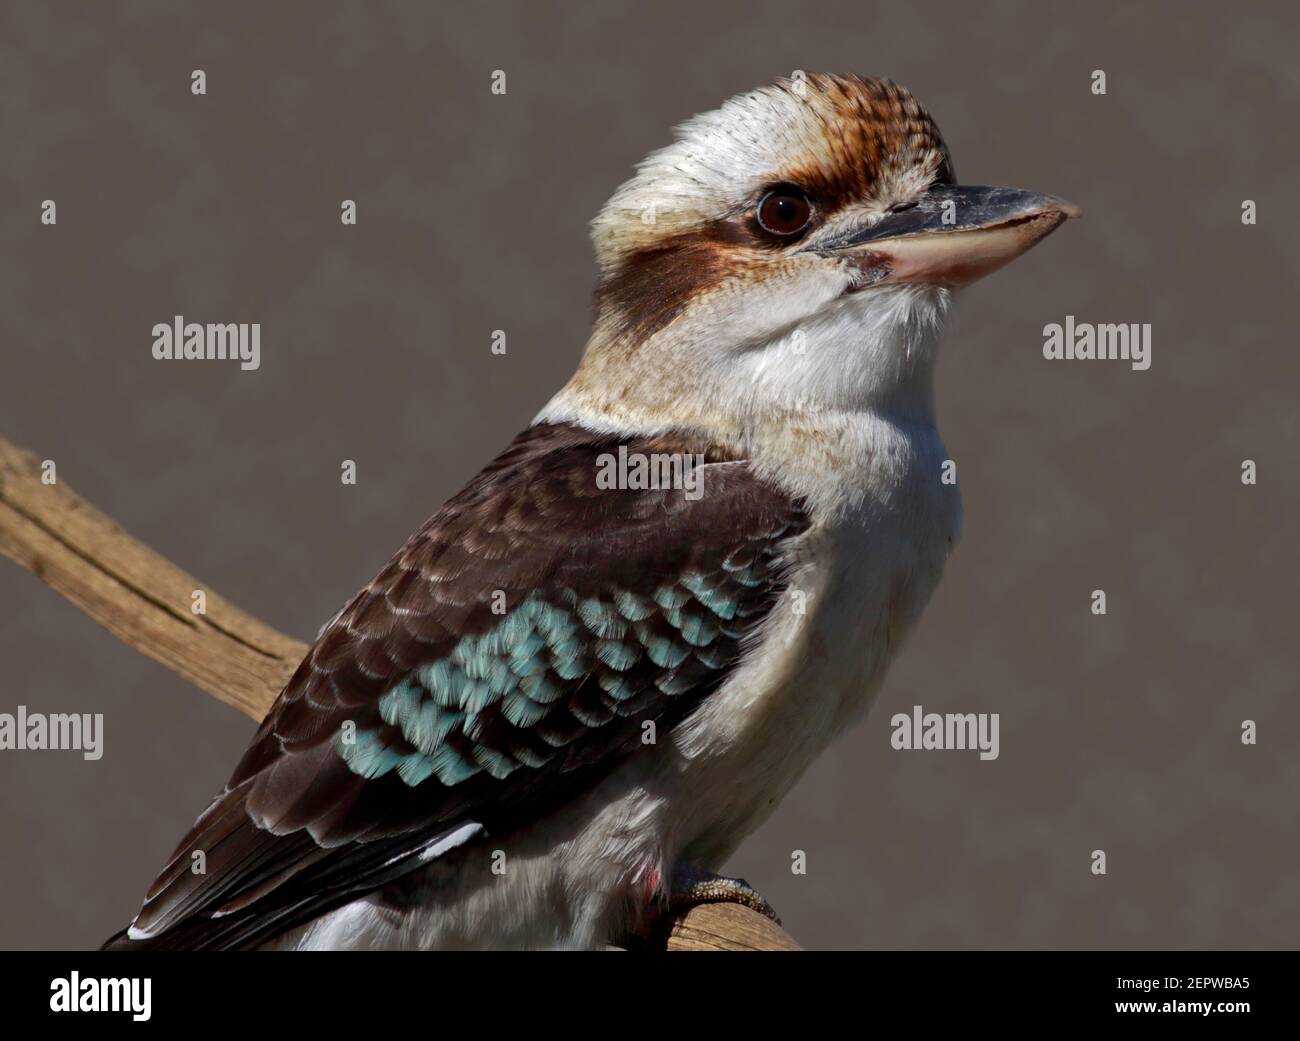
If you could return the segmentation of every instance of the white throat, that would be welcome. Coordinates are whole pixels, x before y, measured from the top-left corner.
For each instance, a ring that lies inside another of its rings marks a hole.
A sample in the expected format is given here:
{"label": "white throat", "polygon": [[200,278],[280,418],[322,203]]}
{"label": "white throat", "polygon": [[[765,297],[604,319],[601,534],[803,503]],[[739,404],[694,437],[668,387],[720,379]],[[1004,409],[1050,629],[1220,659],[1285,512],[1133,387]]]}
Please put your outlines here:
{"label": "white throat", "polygon": [[538,414],[536,422],[575,422],[594,430],[622,435],[651,434],[673,429],[694,432],[744,453],[769,475],[792,490],[822,500],[843,498],[866,476],[863,469],[884,432],[896,427],[920,435],[934,430],[933,375],[939,335],[951,300],[948,290],[900,286],[835,297],[801,321],[788,323],[767,336],[737,336],[743,327],[762,327],[766,316],[752,310],[722,318],[716,305],[689,313],[635,348],[604,340],[598,327],[576,375]]}

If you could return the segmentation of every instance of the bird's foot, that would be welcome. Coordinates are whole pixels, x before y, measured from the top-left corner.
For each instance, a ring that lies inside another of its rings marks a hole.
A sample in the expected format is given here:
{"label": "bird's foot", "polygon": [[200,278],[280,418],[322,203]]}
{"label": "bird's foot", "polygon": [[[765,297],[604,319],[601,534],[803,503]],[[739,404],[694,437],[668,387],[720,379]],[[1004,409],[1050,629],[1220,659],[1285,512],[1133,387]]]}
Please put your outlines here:
{"label": "bird's foot", "polygon": [[677,865],[673,871],[669,896],[669,907],[680,907],[706,903],[729,902],[743,905],[761,913],[778,924],[782,923],[772,906],[743,879],[718,875],[691,865]]}

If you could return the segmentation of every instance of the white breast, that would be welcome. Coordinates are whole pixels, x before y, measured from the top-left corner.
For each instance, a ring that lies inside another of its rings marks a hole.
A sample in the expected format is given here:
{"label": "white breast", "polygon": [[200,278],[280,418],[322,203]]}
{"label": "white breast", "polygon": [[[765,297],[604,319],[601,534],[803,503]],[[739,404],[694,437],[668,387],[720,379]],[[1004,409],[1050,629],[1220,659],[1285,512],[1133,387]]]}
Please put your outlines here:
{"label": "white breast", "polygon": [[675,742],[680,758],[664,763],[682,785],[673,831],[684,857],[707,866],[719,864],[770,811],[816,757],[870,703],[893,656],[934,589],[961,527],[958,488],[941,480],[946,453],[936,430],[929,423],[911,426],[864,415],[844,454],[858,472],[839,474],[861,492],[823,508],[799,547],[786,591],[738,673],[680,728]]}

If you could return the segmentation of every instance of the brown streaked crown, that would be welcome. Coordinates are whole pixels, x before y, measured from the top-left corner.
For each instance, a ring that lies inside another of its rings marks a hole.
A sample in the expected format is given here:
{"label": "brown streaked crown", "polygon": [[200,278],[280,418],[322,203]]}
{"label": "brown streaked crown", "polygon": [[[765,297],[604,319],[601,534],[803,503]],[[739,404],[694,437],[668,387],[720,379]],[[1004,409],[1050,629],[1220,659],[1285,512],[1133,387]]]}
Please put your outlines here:
{"label": "brown streaked crown", "polygon": [[[889,80],[824,74],[809,75],[804,89],[810,99],[816,98],[810,108],[821,125],[822,142],[781,170],[781,179],[801,186],[830,209],[855,201],[878,198],[881,189],[888,191],[900,179],[919,169],[929,172],[929,183],[950,183],[953,179],[951,160],[939,129],[926,109],[905,88]],[[794,81],[782,80],[777,86],[787,90],[793,89]]]}

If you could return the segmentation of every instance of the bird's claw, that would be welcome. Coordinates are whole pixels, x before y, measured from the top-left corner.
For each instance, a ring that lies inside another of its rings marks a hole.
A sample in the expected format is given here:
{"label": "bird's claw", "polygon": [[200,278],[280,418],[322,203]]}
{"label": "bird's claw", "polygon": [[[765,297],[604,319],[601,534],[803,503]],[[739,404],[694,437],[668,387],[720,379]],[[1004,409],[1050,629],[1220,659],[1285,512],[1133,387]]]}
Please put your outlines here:
{"label": "bird's claw", "polygon": [[729,902],[748,907],[764,915],[780,926],[781,921],[773,907],[743,879],[719,875],[688,865],[680,865],[673,870],[669,902],[670,906],[679,907],[708,903]]}

